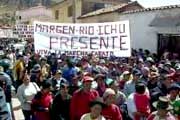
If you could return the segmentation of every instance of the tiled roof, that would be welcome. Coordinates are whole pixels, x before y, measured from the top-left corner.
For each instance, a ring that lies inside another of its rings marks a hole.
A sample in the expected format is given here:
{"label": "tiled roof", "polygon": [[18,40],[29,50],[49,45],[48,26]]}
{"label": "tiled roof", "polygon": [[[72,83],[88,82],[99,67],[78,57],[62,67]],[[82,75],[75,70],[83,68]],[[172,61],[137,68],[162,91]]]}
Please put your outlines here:
{"label": "tiled roof", "polygon": [[123,14],[129,14],[134,13],[145,12],[159,10],[171,9],[176,8],[180,8],[180,5],[171,5],[169,6],[155,7],[151,8],[139,9],[127,11],[123,12]]}
{"label": "tiled roof", "polygon": [[113,6],[105,8],[100,9],[93,12],[88,13],[79,17],[80,18],[84,18],[93,16],[103,14],[112,12],[117,11],[123,8],[128,5],[133,4],[138,2],[128,2],[130,3],[125,3]]}

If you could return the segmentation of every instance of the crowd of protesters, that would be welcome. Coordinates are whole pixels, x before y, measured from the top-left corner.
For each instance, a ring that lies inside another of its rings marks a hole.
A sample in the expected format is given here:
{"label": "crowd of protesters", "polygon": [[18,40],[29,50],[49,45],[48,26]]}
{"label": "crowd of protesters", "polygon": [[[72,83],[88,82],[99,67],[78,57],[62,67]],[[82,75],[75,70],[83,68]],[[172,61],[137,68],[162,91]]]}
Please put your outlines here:
{"label": "crowd of protesters", "polygon": [[[18,53],[18,50],[14,51],[9,50],[1,60],[0,65],[1,65],[0,78],[0,107],[6,97],[6,102],[11,102],[11,86],[15,87],[17,93],[16,94],[21,103],[21,107],[25,118],[25,120],[176,120],[180,119],[180,100],[179,96],[180,90],[180,60],[178,55],[166,52],[160,57],[156,54],[152,54],[147,50],[140,49],[137,51],[132,49],[132,56],[128,58],[118,58],[114,56],[106,57],[101,57],[90,55],[82,57],[78,56],[74,57],[67,56],[64,54],[58,56],[54,53],[50,54],[49,56],[43,57],[32,52],[32,44],[25,49],[24,54]],[[0,118],[5,118],[1,120],[9,120],[8,118],[9,114],[0,109]]]}

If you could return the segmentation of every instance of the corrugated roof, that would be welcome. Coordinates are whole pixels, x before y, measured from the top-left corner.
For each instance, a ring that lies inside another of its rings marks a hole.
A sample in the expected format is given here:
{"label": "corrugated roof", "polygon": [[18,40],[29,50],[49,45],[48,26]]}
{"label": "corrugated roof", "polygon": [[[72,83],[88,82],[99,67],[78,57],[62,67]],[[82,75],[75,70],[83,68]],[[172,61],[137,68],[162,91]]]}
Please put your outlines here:
{"label": "corrugated roof", "polygon": [[171,9],[176,8],[180,8],[180,5],[172,5],[168,6],[157,7],[149,8],[139,9],[127,11],[123,12],[123,14],[129,14],[134,13],[145,12],[159,10]]}
{"label": "corrugated roof", "polygon": [[133,2],[125,3],[113,6],[105,8],[100,9],[93,12],[88,13],[79,17],[80,18],[90,17],[93,16],[107,13],[117,11],[127,6],[128,5],[133,4],[138,2],[135,1]]}

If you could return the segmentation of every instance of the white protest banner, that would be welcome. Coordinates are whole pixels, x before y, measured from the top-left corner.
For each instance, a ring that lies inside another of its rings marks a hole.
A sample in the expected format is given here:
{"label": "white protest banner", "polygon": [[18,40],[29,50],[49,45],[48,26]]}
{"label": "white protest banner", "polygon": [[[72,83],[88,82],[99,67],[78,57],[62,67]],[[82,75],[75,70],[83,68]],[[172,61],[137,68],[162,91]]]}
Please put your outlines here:
{"label": "white protest banner", "polygon": [[34,24],[34,41],[36,54],[37,53],[41,55],[46,55],[53,51],[58,54],[65,53],[68,55],[73,56],[82,56],[86,55],[90,53],[97,55],[107,57],[107,56],[111,56],[113,55],[119,57],[128,57],[131,55],[130,40],[129,25],[129,21],[112,22],[102,23],[77,24],[52,23],[44,22],[39,22],[35,21]]}

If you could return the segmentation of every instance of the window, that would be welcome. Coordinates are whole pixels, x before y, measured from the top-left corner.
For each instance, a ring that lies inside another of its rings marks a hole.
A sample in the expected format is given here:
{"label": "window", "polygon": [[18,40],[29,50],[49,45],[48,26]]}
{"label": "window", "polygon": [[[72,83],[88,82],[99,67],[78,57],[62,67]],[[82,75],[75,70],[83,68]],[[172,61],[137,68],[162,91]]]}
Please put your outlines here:
{"label": "window", "polygon": [[59,18],[59,10],[56,10],[55,13],[55,19],[58,20]]}
{"label": "window", "polygon": [[21,20],[21,16],[19,16],[19,20]]}
{"label": "window", "polygon": [[68,7],[68,17],[71,17],[73,14],[73,6],[72,5]]}

